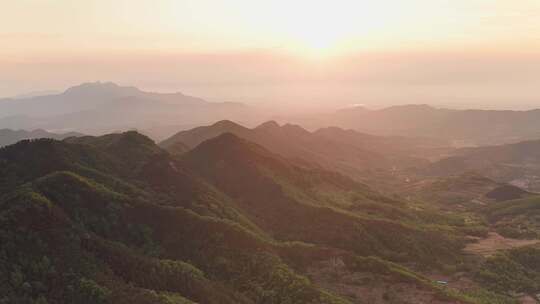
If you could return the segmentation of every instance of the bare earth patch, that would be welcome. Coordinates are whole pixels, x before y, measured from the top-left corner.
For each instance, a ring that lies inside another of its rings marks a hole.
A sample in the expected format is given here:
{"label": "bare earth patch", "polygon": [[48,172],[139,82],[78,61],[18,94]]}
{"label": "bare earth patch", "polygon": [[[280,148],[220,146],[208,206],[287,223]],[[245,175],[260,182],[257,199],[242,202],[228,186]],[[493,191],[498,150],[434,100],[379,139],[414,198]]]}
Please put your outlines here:
{"label": "bare earth patch", "polygon": [[489,232],[487,238],[481,239],[474,243],[471,243],[466,246],[464,250],[467,253],[481,255],[486,257],[491,256],[499,250],[504,250],[519,247],[536,244],[540,243],[540,240],[525,240],[506,238],[495,232]]}
{"label": "bare earth patch", "polygon": [[519,300],[521,304],[536,304],[538,303],[533,297],[529,296],[524,296],[519,299]]}
{"label": "bare earth patch", "polygon": [[413,283],[400,282],[393,277],[382,275],[374,275],[370,273],[356,272],[349,271],[344,265],[336,265],[326,262],[322,262],[317,265],[308,269],[308,276],[314,283],[323,288],[346,298],[355,304],[385,304],[389,303],[412,304],[461,304],[456,301],[439,299],[435,291],[424,288]]}

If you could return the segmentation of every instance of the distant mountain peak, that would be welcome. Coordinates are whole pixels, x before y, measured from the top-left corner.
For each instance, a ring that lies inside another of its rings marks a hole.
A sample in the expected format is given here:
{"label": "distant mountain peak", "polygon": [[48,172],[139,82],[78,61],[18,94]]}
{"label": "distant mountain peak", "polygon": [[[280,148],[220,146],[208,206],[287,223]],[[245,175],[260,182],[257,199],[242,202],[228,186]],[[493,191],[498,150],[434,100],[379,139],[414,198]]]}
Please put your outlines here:
{"label": "distant mountain peak", "polygon": [[281,126],[275,121],[271,120],[264,123],[256,127],[254,130],[259,131],[280,131],[285,132],[289,134],[295,134],[308,135],[310,132],[298,125],[288,123]]}
{"label": "distant mountain peak", "polygon": [[426,111],[438,110],[438,109],[430,105],[426,104],[407,104],[403,105],[399,105],[391,106],[382,110],[382,111],[393,110],[398,110],[402,111],[405,110]]}
{"label": "distant mountain peak", "polygon": [[149,143],[155,143],[150,138],[145,135],[141,134],[138,130],[129,130],[119,134],[119,137],[130,141],[143,141]]}
{"label": "distant mountain peak", "polygon": [[63,94],[66,95],[75,95],[98,94],[103,94],[116,93],[121,96],[136,95],[142,93],[138,88],[130,86],[121,86],[115,83],[111,82],[102,82],[99,81],[95,82],[91,82],[83,83],[79,85],[68,88]]}
{"label": "distant mountain peak", "polygon": [[279,155],[271,152],[262,146],[258,144],[245,139],[231,132],[225,132],[217,136],[207,140],[201,143],[187,153],[187,159],[204,159],[204,162],[212,161],[225,161],[239,166],[246,164],[255,163],[261,164],[272,158],[271,162],[284,160]]}
{"label": "distant mountain peak", "polygon": [[330,127],[325,127],[318,129],[313,133],[317,135],[323,134],[330,135],[338,135],[342,134],[357,135],[367,136],[368,135],[351,129],[346,129],[334,126],[328,126]]}
{"label": "distant mountain peak", "polygon": [[271,130],[273,129],[280,128],[280,125],[275,121],[273,120],[262,123],[254,129],[263,130]]}
{"label": "distant mountain peak", "polygon": [[139,144],[153,146],[155,145],[154,141],[148,137],[140,133],[136,130],[130,130],[128,131],[108,134],[100,136],[85,136],[73,138],[66,139],[67,142],[74,143],[88,143],[99,146],[99,145],[108,146],[119,143],[124,144]]}
{"label": "distant mountain peak", "polygon": [[353,106],[346,107],[339,109],[338,109],[336,113],[342,113],[351,114],[351,113],[355,114],[366,113],[371,112],[371,110],[361,105],[355,105]]}
{"label": "distant mountain peak", "polygon": [[287,123],[281,127],[281,129],[289,134],[300,135],[310,136],[310,132],[300,126],[295,124],[291,124]]}
{"label": "distant mountain peak", "polygon": [[213,124],[212,127],[223,128],[240,127],[241,127],[240,125],[230,120],[222,120]]}

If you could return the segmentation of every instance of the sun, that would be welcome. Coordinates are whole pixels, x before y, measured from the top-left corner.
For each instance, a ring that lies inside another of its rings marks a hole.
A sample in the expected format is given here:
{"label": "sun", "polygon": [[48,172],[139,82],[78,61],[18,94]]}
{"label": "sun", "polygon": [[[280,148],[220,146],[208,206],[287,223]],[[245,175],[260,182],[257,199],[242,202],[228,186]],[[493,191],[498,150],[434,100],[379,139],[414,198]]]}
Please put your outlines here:
{"label": "sun", "polygon": [[[365,10],[359,10],[357,6],[352,5],[353,2],[338,2],[337,11],[335,6],[330,3],[313,1],[309,2],[299,1],[293,9],[289,12],[294,14],[282,16],[284,31],[306,55],[310,55],[320,57],[325,57],[335,55],[344,50],[344,45],[349,41],[359,35],[363,34],[371,28],[372,17],[367,14]],[[363,11],[364,14],[358,13]]]}
{"label": "sun", "polygon": [[340,27],[335,24],[331,25],[320,24],[320,22],[313,21],[300,25],[296,25],[289,29],[293,43],[297,52],[302,54],[304,56],[314,58],[325,58],[340,54],[341,52],[345,51],[344,45],[349,37],[349,33],[346,28]]}
{"label": "sun", "polygon": [[345,0],[323,1],[295,0],[297,1],[289,1],[287,6],[268,12],[268,15],[275,16],[275,20],[280,20],[274,23],[283,37],[287,37],[290,48],[297,48],[297,52],[302,52],[309,56],[326,57],[352,51],[356,48],[368,48],[386,34],[387,29],[400,23],[399,13],[408,7],[403,1],[391,0],[380,1],[364,0]]}
{"label": "sun", "polygon": [[332,32],[328,30],[323,31],[317,31],[307,32],[303,34],[298,38],[299,42],[303,47],[310,55],[319,56],[329,56],[339,51],[339,47],[344,39],[339,32]]}

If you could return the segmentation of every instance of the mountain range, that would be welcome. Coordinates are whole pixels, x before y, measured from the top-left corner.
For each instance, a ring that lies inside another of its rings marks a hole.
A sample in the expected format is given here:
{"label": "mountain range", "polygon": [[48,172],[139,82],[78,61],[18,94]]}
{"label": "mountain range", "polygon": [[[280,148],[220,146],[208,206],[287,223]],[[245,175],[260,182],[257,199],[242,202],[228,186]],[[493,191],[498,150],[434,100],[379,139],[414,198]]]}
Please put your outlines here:
{"label": "mountain range", "polygon": [[317,128],[323,126],[337,126],[377,135],[421,137],[431,137],[448,140],[454,147],[474,146],[509,143],[540,138],[540,110],[519,111],[497,110],[479,110],[475,109],[467,110],[436,108],[426,105],[412,105],[394,106],[376,110],[359,107],[346,108],[332,113],[295,119],[290,119],[310,128]]}
{"label": "mountain range", "polygon": [[[71,137],[61,141],[50,139],[25,140],[0,149],[0,270],[4,275],[0,281],[0,301],[7,303],[354,303],[393,303],[399,299],[403,303],[417,303],[418,299],[431,303],[513,303],[494,284],[501,278],[496,269],[482,263],[483,271],[491,271],[493,276],[473,276],[476,263],[462,254],[469,233],[475,233],[478,223],[455,220],[454,216],[435,212],[430,206],[388,197],[344,175],[301,161],[285,158],[234,134],[224,133],[203,142],[182,154],[170,154],[136,131],[97,137]],[[456,272],[458,268],[472,274],[467,277],[469,289],[442,286],[422,270]],[[512,290],[529,290],[529,286],[519,285]]]}
{"label": "mountain range", "polygon": [[[253,107],[232,103],[213,103],[179,93],[169,94],[151,93],[110,83],[91,83],[73,87],[60,94],[0,100],[0,126],[23,127],[31,131],[0,129],[0,218],[0,303],[43,304],[81,303],[86,304],[286,303],[337,304],[504,304],[531,303],[540,289],[540,177],[539,139],[520,141],[535,136],[535,111],[520,112],[447,110],[415,105],[373,110],[358,107],[309,118],[307,124],[276,123]],[[136,131],[118,131],[135,128],[152,135],[153,139]],[[58,131],[74,129],[91,135]]]}
{"label": "mountain range", "polygon": [[63,92],[41,96],[30,95],[14,98],[0,99],[0,128],[59,130],[63,132],[75,131],[87,134],[100,134],[132,129],[137,129],[157,140],[162,140],[181,130],[210,124],[216,121],[226,119],[237,121],[245,125],[254,126],[270,119],[274,119],[284,123],[299,124],[310,130],[314,130],[333,126],[369,134],[387,136],[400,136],[420,138],[435,138],[454,147],[462,147],[512,143],[540,138],[540,110],[518,111],[470,109],[464,110],[437,108],[426,105],[405,105],[373,110],[358,106],[321,114],[315,114],[308,110],[303,116],[283,117],[277,110],[265,109],[234,102],[208,102],[203,99],[179,93],[161,93],[145,92],[135,87],[123,86],[108,82],[82,83],[83,84],[69,88]]}
{"label": "mountain range", "polygon": [[161,142],[160,146],[172,153],[184,152],[195,147],[204,141],[218,136],[225,133],[231,133],[262,146],[271,151],[287,158],[347,174],[361,179],[368,171],[379,170],[388,171],[402,169],[427,163],[426,157],[430,155],[436,155],[446,148],[443,142],[426,138],[389,137],[375,136],[335,127],[324,128],[311,132],[297,125],[288,124],[280,125],[274,121],[269,121],[251,129],[230,121],[221,121],[212,125],[199,127],[190,130],[182,131]]}
{"label": "mountain range", "polygon": [[86,83],[72,87],[59,94],[21,98],[4,99],[0,100],[0,127],[16,129],[34,129],[39,128],[49,130],[78,131],[88,134],[99,134],[128,129],[139,129],[155,138],[163,138],[169,135],[171,129],[176,130],[211,122],[228,117],[243,119],[249,122],[248,117],[253,117],[253,109],[242,104],[229,102],[214,103],[180,93],[159,93],[145,92],[133,87],[126,87],[108,82]]}
{"label": "mountain range", "polygon": [[38,129],[31,131],[20,130],[0,129],[0,147],[13,144],[19,141],[26,139],[51,138],[60,140],[68,137],[79,136],[83,135],[81,133],[73,132],[59,134],[55,133],[48,132],[44,130]]}

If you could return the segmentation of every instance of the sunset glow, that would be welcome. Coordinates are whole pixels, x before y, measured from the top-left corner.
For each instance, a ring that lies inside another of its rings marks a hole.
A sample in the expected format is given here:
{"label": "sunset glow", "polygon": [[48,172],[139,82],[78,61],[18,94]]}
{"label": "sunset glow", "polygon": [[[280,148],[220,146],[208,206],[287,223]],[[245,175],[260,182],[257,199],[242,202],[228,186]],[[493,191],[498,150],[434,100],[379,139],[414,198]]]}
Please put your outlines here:
{"label": "sunset glow", "polygon": [[363,0],[309,1],[305,0],[289,1],[280,0],[270,1],[233,0],[229,1],[191,0],[134,1],[120,0],[114,2],[98,0],[84,2],[63,0],[21,0],[5,2],[0,13],[0,34],[3,46],[0,52],[14,54],[22,52],[35,56],[44,52],[81,52],[87,50],[109,51],[123,49],[140,50],[181,51],[185,52],[254,49],[282,49],[293,52],[303,48],[320,51],[333,49],[342,52],[371,49],[386,50],[429,48],[445,49],[461,47],[488,48],[496,44],[504,44],[505,49],[519,45],[538,46],[539,18],[534,18],[540,11],[539,1],[526,0],[517,2],[507,0],[491,1],[474,0],[442,1],[413,0],[409,1],[391,0],[371,1]]}
{"label": "sunset glow", "polygon": [[511,304],[540,303],[540,0],[0,0],[0,304],[362,304]]}
{"label": "sunset glow", "polygon": [[[0,12],[0,96],[9,96],[36,86],[43,89],[64,87],[80,82],[98,79],[125,81],[155,90],[180,90],[188,87],[191,93],[218,98],[224,91],[239,92],[235,88],[256,83],[257,89],[250,88],[249,95],[226,94],[230,99],[267,97],[274,86],[284,85],[288,88],[276,89],[272,98],[286,99],[297,96],[310,100],[314,90],[293,89],[289,87],[318,88],[332,96],[348,90],[347,98],[373,92],[386,92],[383,86],[389,82],[415,86],[402,89],[414,92],[407,100],[458,98],[452,92],[460,92],[460,99],[519,97],[528,104],[534,100],[538,79],[535,73],[540,64],[540,1],[531,0],[514,1],[506,0],[408,0],[336,0],[332,1],[240,0],[217,1],[207,0],[102,0],[82,1],[60,0],[20,0],[3,2]],[[505,86],[495,86],[500,92],[483,89],[504,80]],[[464,77],[476,80],[457,90]],[[328,80],[325,91],[315,82],[321,79]],[[370,87],[358,92],[358,80]],[[210,90],[204,89],[208,84],[220,84]],[[381,99],[378,93],[364,98]],[[437,91],[437,96],[419,93]],[[383,99],[395,99],[388,92]],[[444,85],[441,91],[432,85]]]}

